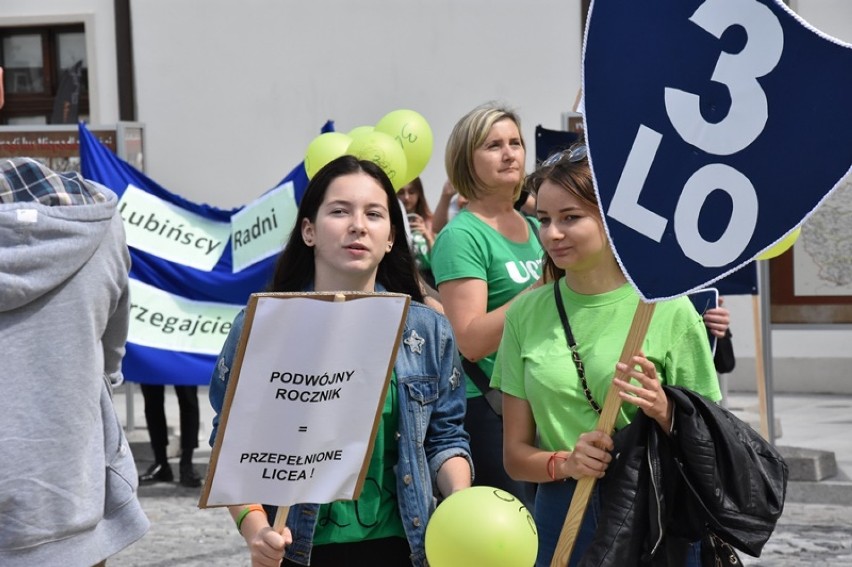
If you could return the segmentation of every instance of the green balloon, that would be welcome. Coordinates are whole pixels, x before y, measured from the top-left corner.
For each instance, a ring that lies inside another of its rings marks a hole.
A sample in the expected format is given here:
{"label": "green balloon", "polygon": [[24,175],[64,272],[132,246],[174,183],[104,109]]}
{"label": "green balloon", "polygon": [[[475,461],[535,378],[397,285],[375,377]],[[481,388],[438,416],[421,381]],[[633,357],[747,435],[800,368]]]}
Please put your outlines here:
{"label": "green balloon", "polygon": [[459,491],[450,496],[436,509],[427,526],[425,538],[425,550],[430,567],[468,567],[477,566],[500,567],[531,567],[535,562],[538,549],[538,539],[536,527],[532,516],[519,500],[507,492],[493,487],[479,486]]}
{"label": "green balloon", "polygon": [[359,126],[351,130],[346,134],[353,140],[367,134],[371,133],[376,129],[372,126],[368,126]]}
{"label": "green balloon", "polygon": [[374,162],[382,169],[389,178],[394,188],[398,190],[406,183],[405,179],[407,167],[405,153],[397,142],[390,135],[375,131],[360,136],[352,141],[346,153],[356,156],[360,159]]}
{"label": "green balloon", "polygon": [[309,179],[313,177],[320,169],[328,163],[341,156],[346,154],[346,151],[353,140],[345,134],[336,132],[327,132],[318,136],[311,141],[307,149],[304,163],[306,172]]}
{"label": "green balloon", "polygon": [[401,146],[405,154],[408,166],[406,176],[400,188],[420,175],[428,163],[432,153],[433,145],[433,134],[430,126],[422,115],[413,110],[399,109],[388,113],[377,122],[375,130],[392,136]]}

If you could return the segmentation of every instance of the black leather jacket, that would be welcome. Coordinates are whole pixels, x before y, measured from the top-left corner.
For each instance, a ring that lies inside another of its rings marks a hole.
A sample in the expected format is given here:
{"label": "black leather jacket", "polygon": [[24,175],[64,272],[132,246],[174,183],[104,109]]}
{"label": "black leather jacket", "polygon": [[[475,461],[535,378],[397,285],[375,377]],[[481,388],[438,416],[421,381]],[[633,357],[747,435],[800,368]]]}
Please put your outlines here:
{"label": "black leather jacket", "polygon": [[725,409],[686,389],[666,386],[665,390],[674,407],[672,436],[667,436],[653,420],[640,411],[632,423],[614,436],[614,459],[600,484],[602,507],[595,539],[580,562],[580,567],[644,565],[682,567],[689,542],[702,540],[702,565],[719,556],[723,564],[736,564],[736,555],[728,544],[750,555],[758,557],[783,510],[788,472],[787,466],[780,454],[751,428]]}

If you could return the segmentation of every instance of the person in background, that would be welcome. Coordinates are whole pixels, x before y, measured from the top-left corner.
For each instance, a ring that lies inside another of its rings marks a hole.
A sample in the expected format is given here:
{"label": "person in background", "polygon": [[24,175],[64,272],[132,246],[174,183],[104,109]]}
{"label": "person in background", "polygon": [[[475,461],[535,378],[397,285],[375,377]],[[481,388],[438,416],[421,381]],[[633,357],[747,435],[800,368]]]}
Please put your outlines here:
{"label": "person in background", "polygon": [[466,207],[468,203],[467,199],[459,194],[452,185],[448,179],[444,184],[442,190],[438,203],[433,213],[432,228],[434,234],[438,234],[447,224],[451,220],[457,215],[459,211]]}
{"label": "person in background", "polygon": [[[667,432],[671,432],[673,407],[661,385],[683,386],[715,401],[721,399],[704,322],[687,297],[658,303],[639,354],[632,358],[630,367],[618,362],[640,298],[621,270],[610,247],[598,206],[585,146],[577,146],[548,158],[526,181],[536,199],[541,239],[547,253],[544,269],[545,285],[517,299],[508,310],[491,384],[502,391],[505,429],[504,456],[507,471],[515,479],[539,483],[534,514],[539,536],[537,567],[549,567],[578,479],[589,476],[602,478],[612,460],[613,438],[595,429],[610,384],[617,388],[622,404],[615,427],[621,429],[641,410]],[[593,538],[600,501],[595,490],[575,543],[570,565],[576,565]],[[689,565],[699,565],[697,545],[691,547]],[[618,370],[631,380],[612,379]]]}
{"label": "person in background", "polygon": [[144,536],[150,524],[137,498],[137,469],[112,401],[113,387],[122,382],[121,366],[129,324],[128,274],[131,263],[115,193],[74,173],[57,173],[30,158],[0,159],[0,343],[3,349],[0,392],[5,400],[0,416],[0,507],[3,525],[0,531],[0,565],[7,567],[66,564],[96,566]]}
{"label": "person in background", "polygon": [[[404,230],[403,214],[389,179],[374,163],[343,155],[326,165],[312,178],[298,209],[297,222],[277,263],[269,292],[339,291],[406,293],[412,298],[391,379],[367,474],[370,482],[382,487],[380,494],[326,504],[300,504],[291,506],[283,535],[272,530],[275,508],[262,509],[258,504],[230,507],[230,512],[250,550],[253,567],[277,567],[285,554],[283,566],[308,565],[313,567],[359,565],[425,566],[425,530],[437,500],[471,485],[472,473],[468,436],[463,427],[465,407],[465,384],[451,327],[444,317],[422,303],[423,293]],[[215,414],[210,442],[215,443],[230,372],[244,323],[244,311],[238,315],[220,355],[210,387],[210,398]],[[366,524],[364,517],[375,519]]]}
{"label": "person in background", "polygon": [[730,313],[728,309],[724,307],[724,298],[720,297],[718,306],[705,311],[703,315],[703,319],[709,332],[719,339],[723,338],[729,334],[730,318]]}
{"label": "person in background", "polygon": [[405,208],[412,238],[412,247],[416,263],[421,276],[427,285],[434,289],[435,284],[431,269],[431,250],[434,243],[434,235],[432,229],[432,212],[426,200],[421,179],[418,177],[397,191],[397,196]]}
{"label": "person in background", "polygon": [[465,426],[470,435],[477,485],[494,486],[510,492],[531,508],[533,486],[515,481],[509,477],[503,467],[502,448],[503,425],[499,413],[500,392],[490,392],[489,382],[507,308],[519,295],[534,288],[541,275],[542,249],[537,236],[537,222],[524,216],[514,208],[523,184],[526,153],[518,116],[512,110],[497,104],[489,103],[476,108],[461,118],[453,128],[446,147],[445,162],[450,183],[468,203],[437,236],[432,255],[432,268],[445,312],[453,327],[468,378],[468,403]]}
{"label": "person in background", "polygon": [[[154,457],[154,463],[140,476],[139,481],[142,485],[160,482],[173,482],[174,474],[168,460],[167,449],[169,442],[165,406],[165,386],[158,384],[140,384],[144,400],[144,410],[147,428]],[[201,486],[201,479],[193,464],[193,454],[198,445],[200,418],[197,391],[197,386],[175,385],[174,388],[178,399],[180,420],[180,438],[181,448],[179,466],[179,484],[185,487],[196,488]]]}

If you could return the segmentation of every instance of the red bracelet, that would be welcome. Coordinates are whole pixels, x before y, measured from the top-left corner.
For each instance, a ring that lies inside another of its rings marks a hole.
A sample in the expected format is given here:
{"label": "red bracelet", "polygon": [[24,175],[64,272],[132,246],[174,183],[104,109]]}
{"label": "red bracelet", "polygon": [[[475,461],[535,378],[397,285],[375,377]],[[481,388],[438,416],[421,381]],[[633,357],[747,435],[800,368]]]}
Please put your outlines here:
{"label": "red bracelet", "polygon": [[559,459],[563,461],[568,461],[567,457],[558,456],[558,452],[554,452],[549,458],[547,462],[547,473],[552,481],[556,481],[556,465],[555,460]]}

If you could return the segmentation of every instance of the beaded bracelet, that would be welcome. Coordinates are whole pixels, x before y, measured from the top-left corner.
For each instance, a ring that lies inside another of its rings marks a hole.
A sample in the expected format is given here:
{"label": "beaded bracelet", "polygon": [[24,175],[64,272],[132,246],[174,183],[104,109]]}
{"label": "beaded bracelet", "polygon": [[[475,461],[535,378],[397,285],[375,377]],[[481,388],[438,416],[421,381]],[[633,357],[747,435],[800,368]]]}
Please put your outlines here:
{"label": "beaded bracelet", "polygon": [[253,504],[244,508],[240,513],[235,522],[239,533],[241,534],[241,526],[244,520],[249,513],[253,511],[265,512],[262,506],[257,504]]}
{"label": "beaded bracelet", "polygon": [[548,459],[546,468],[548,475],[552,481],[556,481],[556,465],[555,460],[559,459],[563,461],[569,460],[565,457],[558,456],[558,452],[554,452]]}

